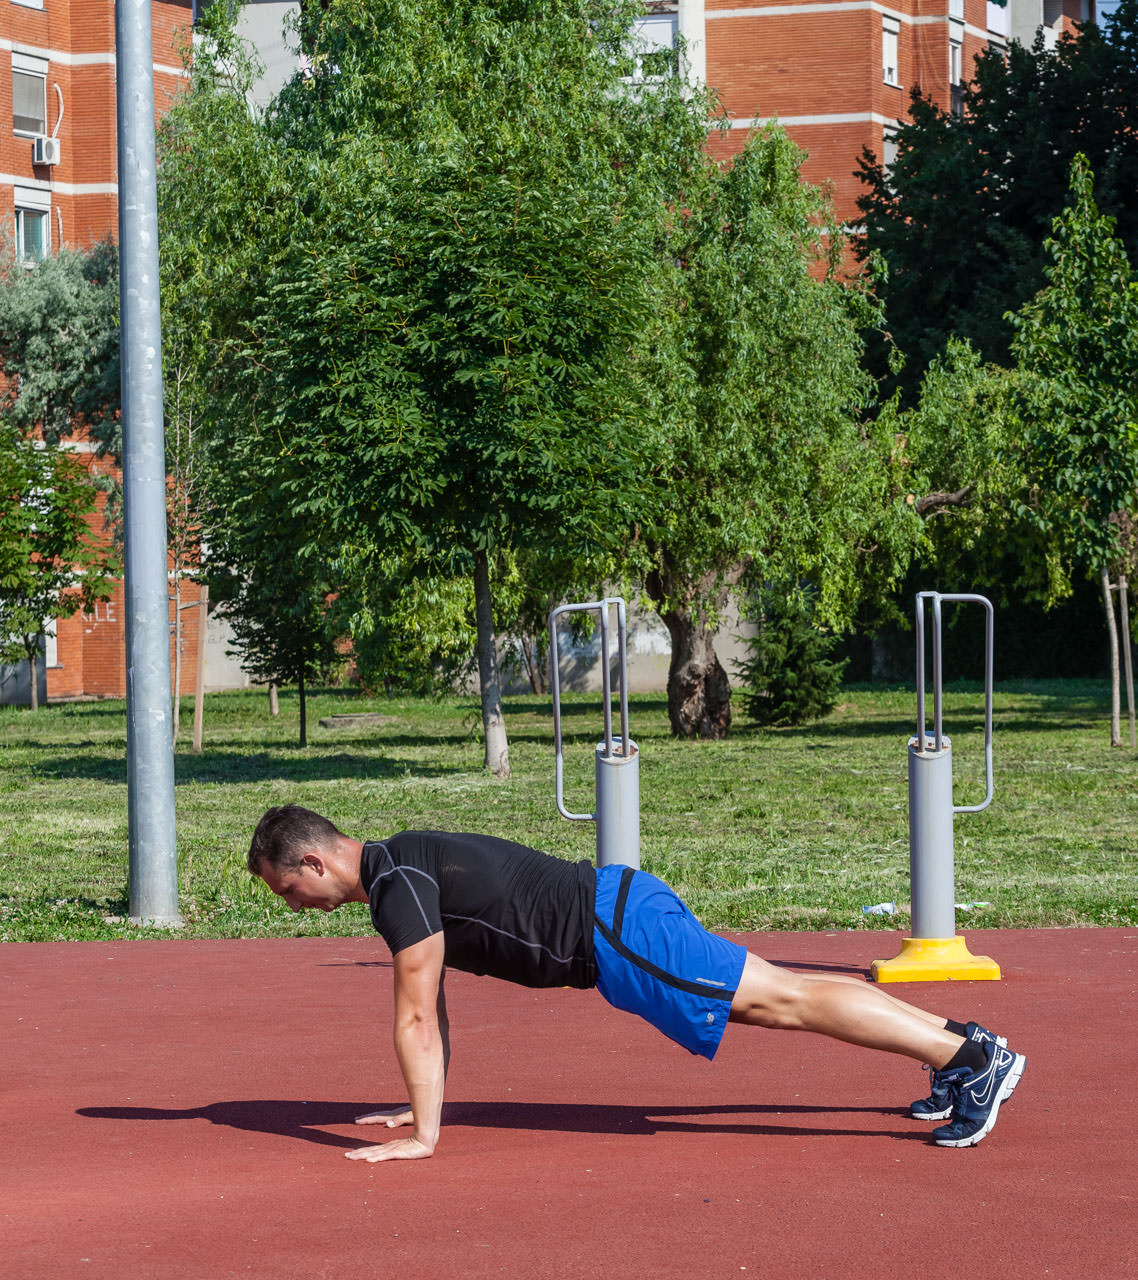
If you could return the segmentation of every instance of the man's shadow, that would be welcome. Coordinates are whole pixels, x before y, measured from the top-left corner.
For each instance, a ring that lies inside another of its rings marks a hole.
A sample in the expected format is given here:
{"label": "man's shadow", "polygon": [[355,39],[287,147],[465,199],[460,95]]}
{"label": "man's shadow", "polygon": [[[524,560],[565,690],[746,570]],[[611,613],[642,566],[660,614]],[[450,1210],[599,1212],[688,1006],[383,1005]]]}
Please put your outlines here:
{"label": "man's shadow", "polygon": [[[903,1115],[897,1108],[738,1104],[721,1106],[661,1107],[578,1103],[476,1102],[445,1103],[442,1120],[446,1126],[521,1130],[542,1132],[650,1136],[665,1133],[727,1133],[760,1136],[887,1136],[899,1139],[924,1138],[923,1132],[906,1130],[884,1133],[877,1128],[835,1126],[802,1122],[806,1117],[862,1114]],[[357,1128],[358,1137],[325,1132],[325,1128],[352,1125],[356,1116],[396,1106],[342,1102],[254,1099],[217,1102],[187,1109],[128,1106],[79,1108],[76,1114],[89,1118],[126,1121],[206,1121],[238,1130],[282,1136],[346,1150],[384,1141],[398,1133],[381,1124]]]}

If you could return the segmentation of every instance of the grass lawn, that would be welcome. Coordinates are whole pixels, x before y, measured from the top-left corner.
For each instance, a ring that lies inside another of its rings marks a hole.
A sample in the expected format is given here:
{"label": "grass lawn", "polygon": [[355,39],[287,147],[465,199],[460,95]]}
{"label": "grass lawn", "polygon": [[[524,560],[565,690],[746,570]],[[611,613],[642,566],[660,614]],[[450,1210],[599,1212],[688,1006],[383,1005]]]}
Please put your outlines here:
{"label": "grass lawn", "polygon": [[[551,712],[548,698],[512,697],[505,703],[513,778],[494,784],[483,770],[478,699],[414,700],[328,690],[309,699],[310,746],[296,746],[298,702],[282,692],[280,718],[272,720],[264,693],[226,693],[207,698],[203,754],[188,749],[193,706],[184,702],[176,766],[181,902],[187,938],[370,932],[366,909],[355,905],[331,916],[293,915],[242,869],[251,831],[265,807],[292,800],[322,811],[353,836],[372,839],[409,827],[489,831],[574,859],[593,856],[592,824],[566,822],[554,812]],[[777,732],[740,725],[725,742],[682,742],[670,738],[663,695],[633,698],[630,728],[641,749],[642,866],[671,882],[710,928],[725,929],[881,928],[908,924],[907,737],[916,731],[913,691],[848,689],[834,714],[814,726]],[[1090,682],[1026,682],[1001,686],[996,695],[995,800],[987,812],[956,817],[956,901],[988,904],[957,913],[960,927],[1138,925],[1138,752],[1109,749],[1105,686]],[[124,704],[99,702],[0,711],[0,941],[137,936],[126,915],[127,817]],[[957,804],[977,803],[983,796],[982,692],[963,686],[947,691],[944,724],[954,743]],[[564,709],[567,803],[578,811],[592,809],[592,750],[601,733],[599,697],[568,696]],[[319,727],[320,717],[363,711],[383,713],[383,722],[366,728]],[[861,906],[894,900],[896,916],[864,916]]]}

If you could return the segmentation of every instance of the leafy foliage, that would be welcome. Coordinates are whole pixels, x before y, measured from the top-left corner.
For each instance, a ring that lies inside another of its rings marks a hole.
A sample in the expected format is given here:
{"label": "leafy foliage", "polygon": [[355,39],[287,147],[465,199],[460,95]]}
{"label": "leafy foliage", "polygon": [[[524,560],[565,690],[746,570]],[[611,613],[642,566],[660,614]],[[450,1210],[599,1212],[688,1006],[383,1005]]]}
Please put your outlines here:
{"label": "leafy foliage", "polygon": [[846,660],[833,660],[830,655],[837,638],[818,627],[813,604],[799,589],[788,591],[767,590],[761,594],[757,614],[759,633],[746,642],[748,656],[736,666],[744,686],[741,692],[745,715],[762,726],[781,727],[803,724],[823,718],[836,707]]}
{"label": "leafy foliage", "polygon": [[1047,285],[1011,319],[1016,331],[1012,349],[1024,374],[1017,407],[1024,427],[1023,445],[1033,489],[1028,510],[1074,562],[1094,571],[1113,565],[1120,554],[1118,512],[1132,513],[1138,503],[1138,285],[1112,218],[1099,212],[1094,195],[1094,179],[1085,155],[1077,155],[1071,167],[1070,204],[1054,221],[1054,233],[1046,243],[1052,262],[1045,270]]}
{"label": "leafy foliage", "polygon": [[198,301],[214,335],[212,447],[228,458],[235,433],[257,419],[261,474],[280,473],[279,497],[313,537],[306,549],[351,544],[369,556],[399,558],[433,580],[473,571],[487,732],[497,695],[489,568],[520,551],[580,556],[612,544],[638,471],[631,353],[649,315],[664,156],[698,150],[704,128],[701,110],[675,83],[649,95],[629,92],[614,58],[638,8],[631,2],[505,0],[335,2],[300,19],[310,74],[295,77],[263,121],[248,119],[226,31],[216,28],[228,71],[204,64],[189,96],[171,115],[161,169],[167,235],[201,266]]}
{"label": "leafy foliage", "polygon": [[33,708],[37,707],[36,661],[41,641],[53,618],[70,616],[111,595],[117,564],[107,539],[93,536],[91,519],[98,505],[98,490],[77,454],[25,436],[8,420],[0,418],[0,662],[29,662]]}
{"label": "leafy foliage", "polygon": [[884,257],[889,273],[881,287],[892,338],[909,359],[906,386],[911,394],[924,370],[952,335],[970,342],[986,361],[1009,364],[1012,333],[1005,314],[1021,306],[1043,286],[1047,254],[1043,246],[1052,221],[1065,204],[1068,171],[1075,153],[1084,153],[1097,175],[1101,208],[1117,218],[1118,234],[1131,254],[1138,245],[1138,208],[1132,196],[1138,184],[1138,0],[1123,0],[1101,27],[1089,23],[1061,40],[1055,52],[1013,44],[1005,57],[992,50],[977,58],[974,79],[965,87],[964,114],[956,118],[915,92],[908,119],[897,131],[897,157],[889,172],[867,152],[859,170],[867,189],[859,203],[867,220],[862,255]]}
{"label": "leafy foliage", "polygon": [[905,559],[901,545],[914,522],[889,492],[886,475],[892,441],[877,430],[867,413],[875,388],[862,369],[859,330],[877,315],[871,296],[844,284],[836,274],[842,237],[821,194],[801,181],[802,154],[779,128],[756,131],[729,171],[709,164],[680,187],[665,246],[666,272],[644,373],[651,423],[649,491],[637,520],[632,555],[673,638],[669,698],[674,730],[685,735],[720,736],[730,723],[729,690],[709,639],[730,588],[752,564],[760,578],[792,579],[809,574],[820,584],[825,615],[836,620],[853,607],[868,547],[886,545]]}
{"label": "leafy foliage", "polygon": [[80,419],[97,437],[102,431],[113,437],[119,400],[118,266],[116,247],[107,241],[88,252],[62,250],[29,269],[8,253],[0,270],[0,364],[6,373],[5,419],[26,434],[38,428],[51,443],[74,432]]}

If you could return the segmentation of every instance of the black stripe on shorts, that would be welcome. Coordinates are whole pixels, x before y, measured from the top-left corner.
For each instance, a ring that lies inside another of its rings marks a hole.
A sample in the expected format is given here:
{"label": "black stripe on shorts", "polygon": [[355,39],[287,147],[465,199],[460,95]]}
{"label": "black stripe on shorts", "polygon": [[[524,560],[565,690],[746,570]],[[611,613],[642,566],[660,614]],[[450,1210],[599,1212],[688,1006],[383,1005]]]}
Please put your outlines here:
{"label": "black stripe on shorts", "polygon": [[[623,958],[654,978],[673,988],[690,994],[699,995],[730,1002],[734,999],[734,992],[687,980],[671,974],[635,953],[624,944],[616,933],[598,917],[595,921],[596,927],[608,943]],[[622,892],[626,886],[622,876]]]}

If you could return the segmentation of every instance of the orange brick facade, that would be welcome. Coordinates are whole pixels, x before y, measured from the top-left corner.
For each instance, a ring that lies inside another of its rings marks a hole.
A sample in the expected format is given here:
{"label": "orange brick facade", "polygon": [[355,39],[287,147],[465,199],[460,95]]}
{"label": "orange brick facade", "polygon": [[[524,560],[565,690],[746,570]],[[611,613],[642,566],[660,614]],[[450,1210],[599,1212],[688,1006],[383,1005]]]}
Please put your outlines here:
{"label": "orange brick facade", "polygon": [[[22,214],[34,216],[47,252],[63,246],[86,248],[109,236],[117,239],[117,181],[114,5],[111,0],[42,0],[42,5],[0,0],[0,213],[6,241],[15,234]],[[49,699],[83,695],[121,696],[125,694],[124,592],[121,581],[111,599],[91,613],[57,620],[55,637],[48,650],[47,690]],[[190,0],[152,5],[155,95],[159,115],[184,83],[180,47],[193,22]],[[28,87],[37,92],[42,78],[43,136],[59,141],[59,163],[51,165],[34,164],[34,129],[18,129],[13,87],[20,76],[26,107]],[[198,608],[182,609],[182,693],[192,692],[196,670]],[[184,602],[197,600],[197,587],[186,586]],[[74,446],[97,466],[84,440]]]}
{"label": "orange brick facade", "polygon": [[[742,147],[751,123],[777,120],[808,154],[803,170],[805,180],[830,190],[839,218],[851,228],[861,221],[856,199],[865,191],[855,173],[863,147],[887,159],[886,136],[907,116],[911,89],[917,86],[944,110],[952,109],[952,84],[971,80],[974,59],[988,47],[1005,48],[1013,28],[1013,12],[1030,25],[1032,17],[1022,0],[1009,0],[1010,9],[981,0],[906,0],[885,4],[870,0],[769,0],[757,4],[736,0],[705,0],[701,21],[688,25],[688,40],[703,28],[707,81],[719,94],[732,122],[731,134],[712,143],[715,153],[726,158]],[[1038,15],[1055,35],[1094,13],[1082,0],[1046,0]],[[886,42],[891,33],[896,45],[895,74],[887,72]],[[686,3],[677,3],[682,30]]]}

